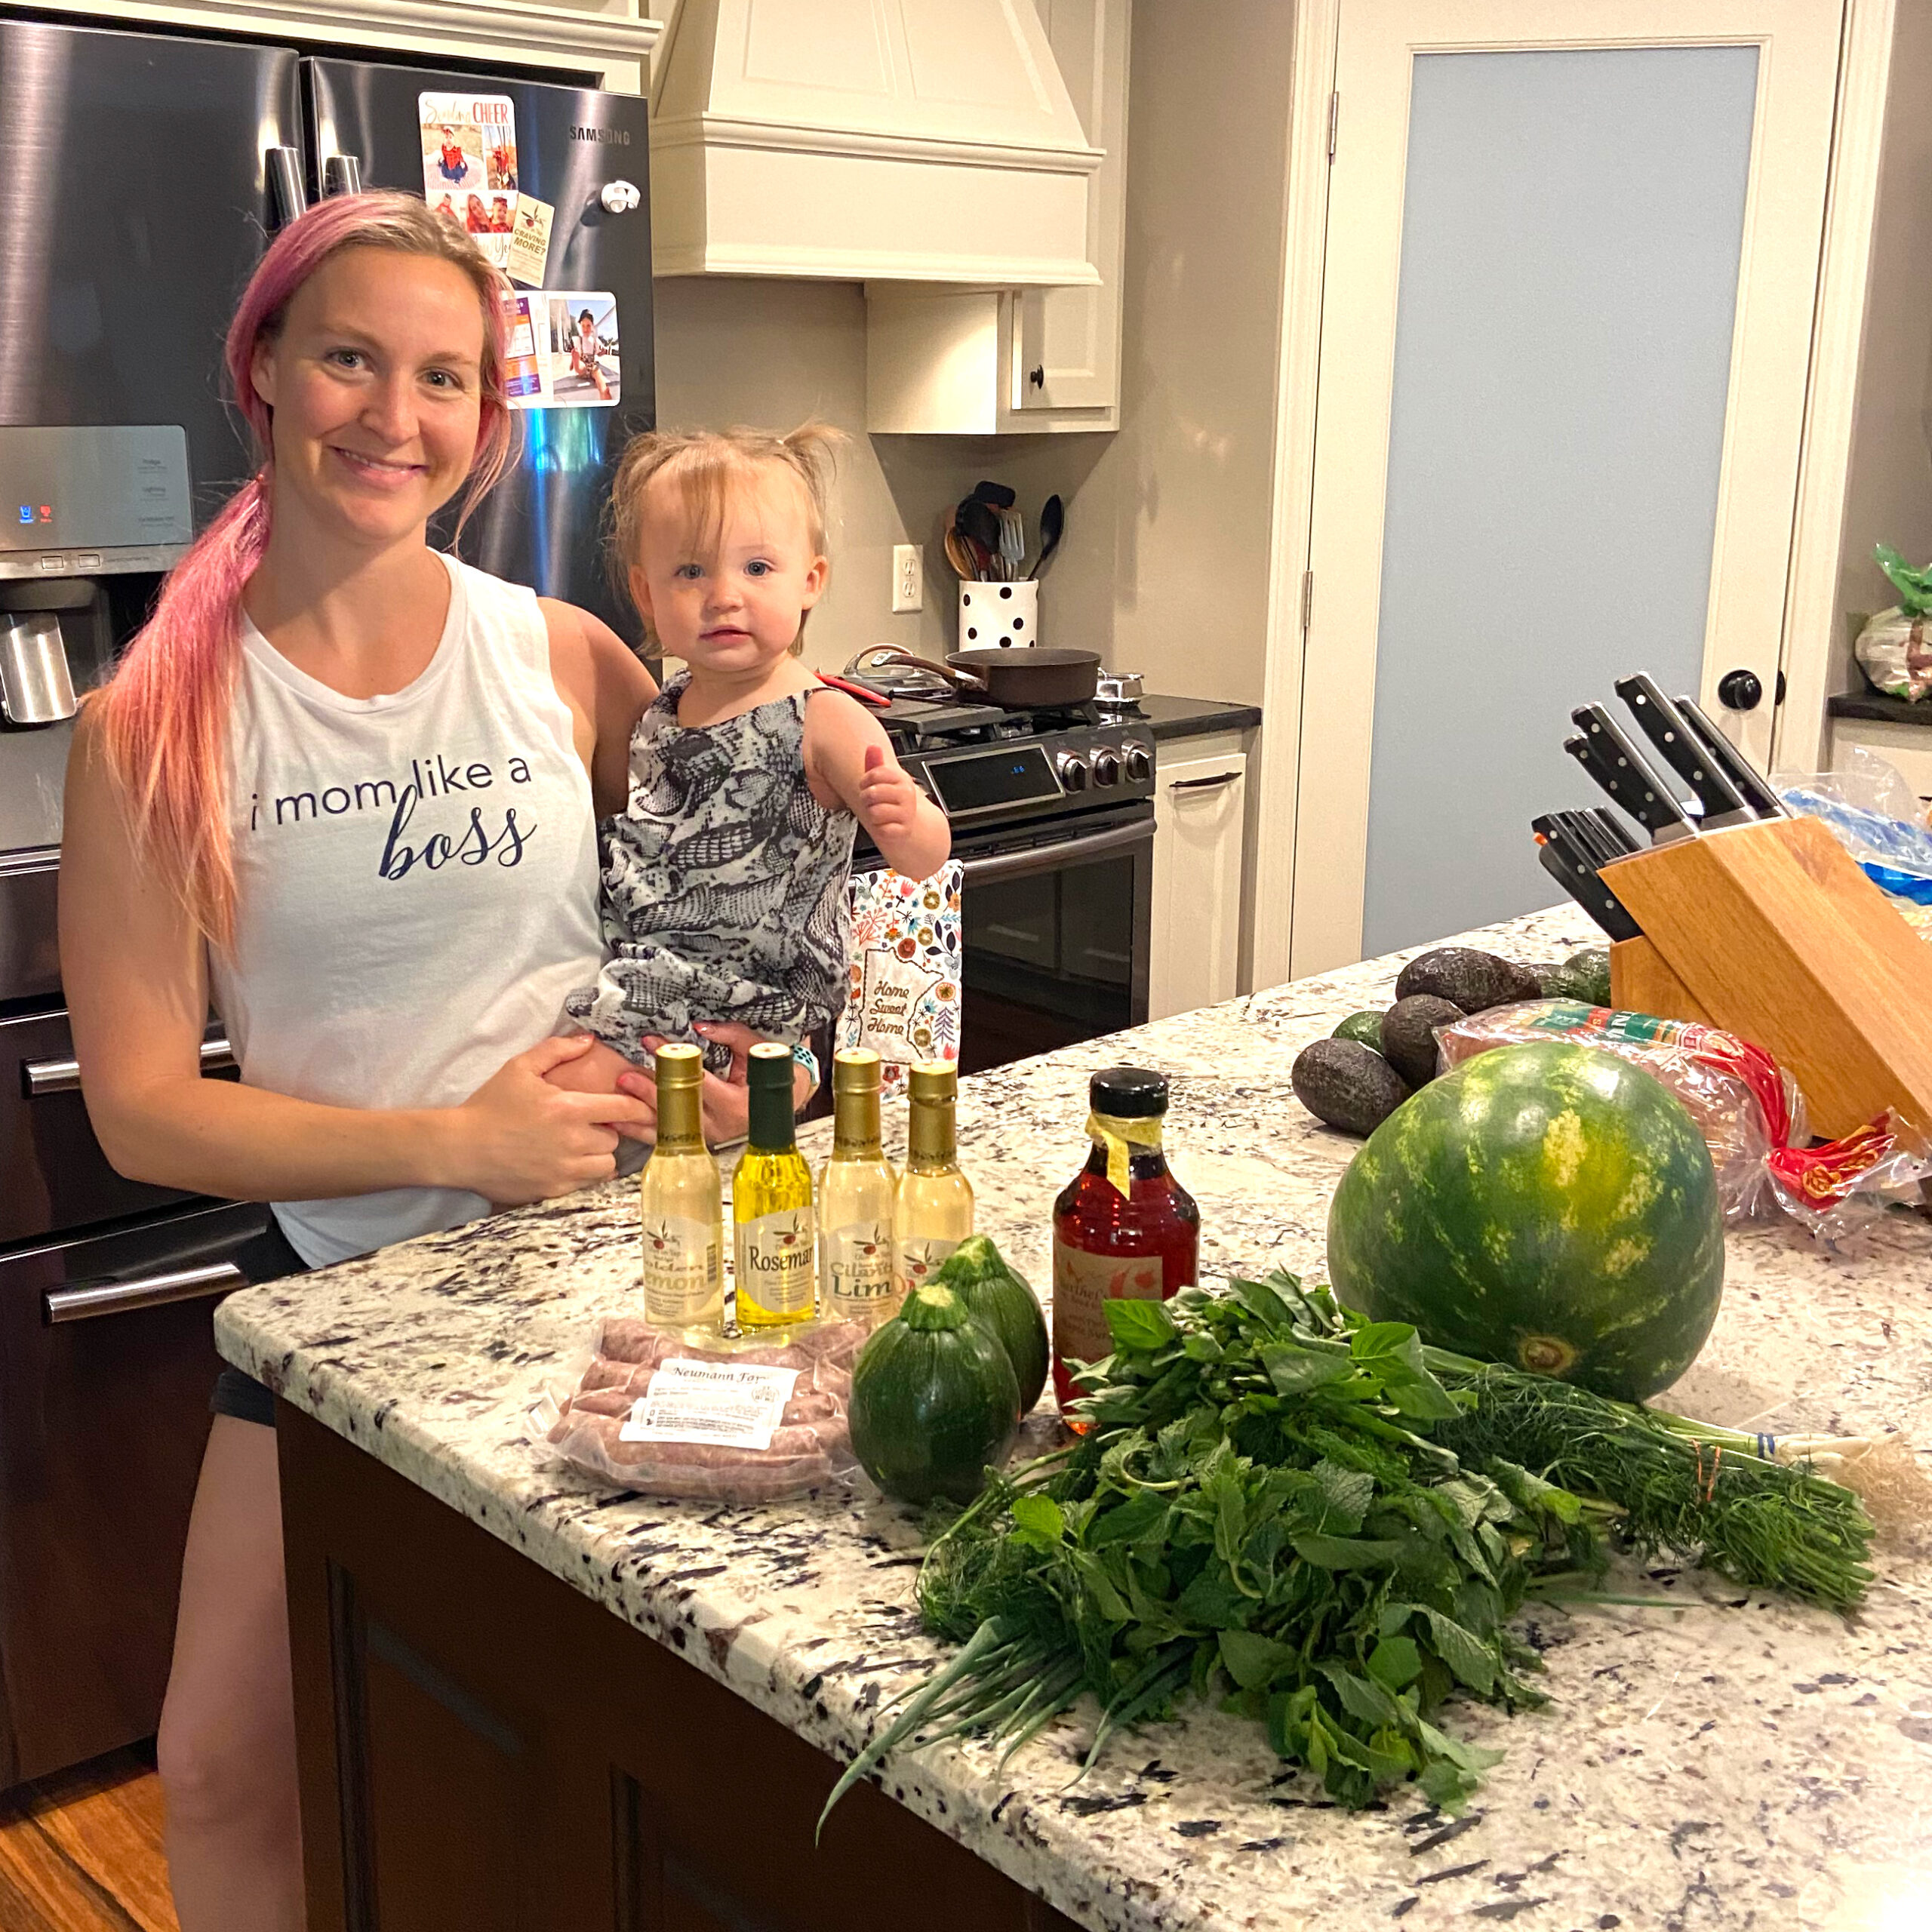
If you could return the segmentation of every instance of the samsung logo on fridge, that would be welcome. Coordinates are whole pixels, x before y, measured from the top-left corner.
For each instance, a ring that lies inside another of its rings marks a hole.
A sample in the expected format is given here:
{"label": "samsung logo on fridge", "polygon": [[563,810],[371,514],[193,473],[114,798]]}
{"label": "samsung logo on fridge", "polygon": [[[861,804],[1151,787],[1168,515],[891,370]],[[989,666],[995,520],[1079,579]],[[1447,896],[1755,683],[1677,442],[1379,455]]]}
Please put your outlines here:
{"label": "samsung logo on fridge", "polygon": [[572,125],[570,131],[571,138],[573,141],[612,145],[629,146],[630,136],[629,130],[589,125]]}

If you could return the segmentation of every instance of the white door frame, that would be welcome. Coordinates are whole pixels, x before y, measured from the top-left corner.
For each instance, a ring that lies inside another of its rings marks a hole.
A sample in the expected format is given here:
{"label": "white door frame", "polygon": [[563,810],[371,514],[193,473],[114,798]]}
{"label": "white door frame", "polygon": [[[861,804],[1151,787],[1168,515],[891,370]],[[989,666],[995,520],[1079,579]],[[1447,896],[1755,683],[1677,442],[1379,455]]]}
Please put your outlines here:
{"label": "white door frame", "polygon": [[[1263,728],[1259,754],[1252,984],[1263,989],[1289,979],[1301,745],[1303,677],[1327,224],[1331,118],[1341,0],[1297,0],[1282,258],[1284,311],[1278,369]],[[1850,437],[1896,0],[1846,0],[1819,292],[1814,319],[1782,657],[1789,688],[1775,728],[1779,762],[1807,763],[1823,731]]]}

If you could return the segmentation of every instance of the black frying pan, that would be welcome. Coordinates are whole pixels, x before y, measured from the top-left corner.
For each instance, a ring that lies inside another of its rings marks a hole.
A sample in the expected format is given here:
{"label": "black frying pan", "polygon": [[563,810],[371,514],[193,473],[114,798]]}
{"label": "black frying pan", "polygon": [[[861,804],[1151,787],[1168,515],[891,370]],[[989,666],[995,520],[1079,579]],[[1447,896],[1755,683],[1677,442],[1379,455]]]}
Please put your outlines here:
{"label": "black frying pan", "polygon": [[898,664],[915,664],[948,678],[961,694],[980,698],[1004,709],[1029,709],[1073,705],[1092,699],[1096,692],[1101,660],[1097,653],[1066,648],[1039,647],[974,650],[948,654],[944,668],[894,647],[879,647],[866,652],[849,668],[857,675]]}

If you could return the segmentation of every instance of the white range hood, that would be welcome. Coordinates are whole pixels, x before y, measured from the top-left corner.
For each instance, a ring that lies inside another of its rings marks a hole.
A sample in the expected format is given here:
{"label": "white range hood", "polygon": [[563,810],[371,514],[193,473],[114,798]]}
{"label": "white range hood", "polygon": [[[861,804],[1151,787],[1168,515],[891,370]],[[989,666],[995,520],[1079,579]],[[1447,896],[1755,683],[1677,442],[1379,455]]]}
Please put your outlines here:
{"label": "white range hood", "polygon": [[740,274],[1020,286],[1093,283],[1100,278],[1087,254],[1088,190],[1103,153],[1089,144],[1032,0],[680,0],[660,57],[651,146],[654,266],[657,275]]}

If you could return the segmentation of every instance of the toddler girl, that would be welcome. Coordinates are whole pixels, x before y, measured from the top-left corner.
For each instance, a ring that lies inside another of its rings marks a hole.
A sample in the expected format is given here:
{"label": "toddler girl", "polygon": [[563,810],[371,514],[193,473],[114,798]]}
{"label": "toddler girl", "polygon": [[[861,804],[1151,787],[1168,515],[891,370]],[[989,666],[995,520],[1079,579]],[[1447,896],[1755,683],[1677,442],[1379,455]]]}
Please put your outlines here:
{"label": "toddler girl", "polygon": [[[899,764],[878,723],[857,701],[821,684],[798,658],[804,622],[828,581],[825,528],[830,431],[810,424],[783,438],[755,432],[643,434],[627,445],[612,489],[614,558],[660,651],[685,664],[640,718],[631,741],[628,808],[601,826],[605,937],[612,953],[596,984],[571,996],[566,1011],[631,1060],[645,1059],[645,1036],[701,1040],[700,1022],[738,1022],[761,1035],[799,1045],[841,1008],[847,989],[847,882],[857,826],[862,823],[890,865],[915,879],[936,871],[950,851],[947,820]],[[707,1062],[722,1072],[731,1054],[709,1041]]]}

